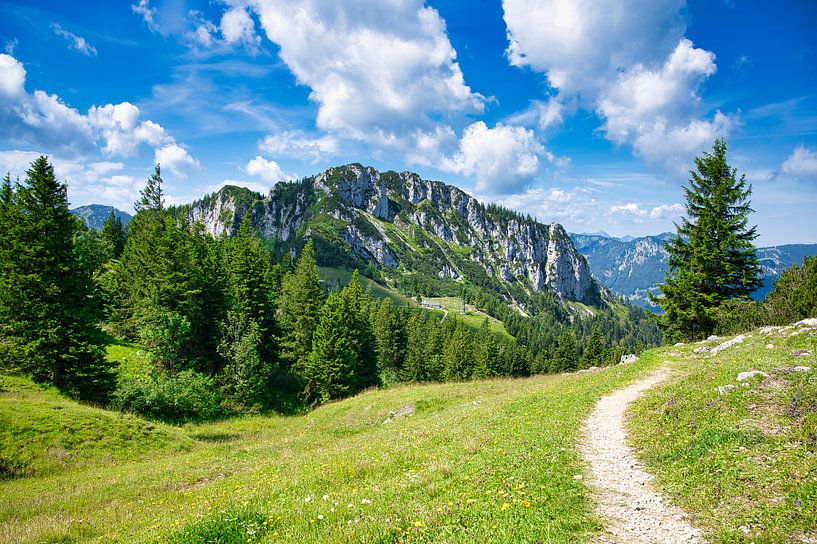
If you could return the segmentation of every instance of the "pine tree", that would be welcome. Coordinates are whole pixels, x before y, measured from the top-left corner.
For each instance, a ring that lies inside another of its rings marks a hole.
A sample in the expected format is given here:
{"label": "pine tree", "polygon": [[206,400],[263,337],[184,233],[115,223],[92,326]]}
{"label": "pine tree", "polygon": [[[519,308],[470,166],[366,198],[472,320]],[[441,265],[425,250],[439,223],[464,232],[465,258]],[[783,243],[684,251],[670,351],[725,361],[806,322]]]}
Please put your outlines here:
{"label": "pine tree", "polygon": [[653,298],[665,311],[659,322],[669,341],[693,339],[708,336],[716,325],[714,315],[716,308],[729,299],[744,298],[761,286],[760,270],[753,241],[757,236],[756,227],[748,227],[748,217],[752,211],[749,199],[752,189],[746,182],[745,175],[737,179],[735,170],[726,161],[726,143],[722,138],[714,143],[713,150],[695,159],[696,170],[691,171],[689,186],[684,188],[686,200],[686,217],[676,226],[677,236],[667,242],[669,270],[665,282],[659,286],[663,296]]}
{"label": "pine tree", "polygon": [[118,259],[121,255],[124,249],[126,238],[126,234],[120,217],[116,216],[112,208],[104,223],[100,233],[101,244],[107,260],[114,259]]}
{"label": "pine tree", "polygon": [[444,364],[444,378],[447,380],[464,380],[472,377],[474,368],[473,354],[472,350],[473,336],[469,328],[463,323],[458,321],[451,335],[446,339],[443,356]]}
{"label": "pine tree", "polygon": [[594,366],[602,366],[606,363],[607,353],[604,340],[598,327],[594,327],[585,347],[579,362],[579,367],[585,369]]}
{"label": "pine tree", "polygon": [[566,331],[559,337],[558,345],[551,362],[550,372],[563,372],[575,370],[578,364],[578,347],[575,335],[572,331]]}
{"label": "pine tree", "polygon": [[427,380],[426,366],[427,346],[428,339],[426,335],[424,313],[420,311],[413,311],[406,323],[406,338],[405,355],[401,377],[405,381],[414,382]]}
{"label": "pine tree", "polygon": [[[45,156],[41,156],[32,163],[24,183],[16,192],[12,207],[19,210],[15,218],[19,223],[6,241],[14,256],[3,265],[4,286],[10,290],[2,299],[0,313],[6,321],[3,328],[3,344],[12,346],[4,361],[17,370],[31,375],[36,381],[52,383],[67,393],[89,400],[102,400],[106,398],[112,385],[112,375],[103,355],[101,336],[96,324],[98,319],[92,300],[92,279],[80,263],[75,251],[74,238],[79,223],[68,211],[67,187],[56,179],[53,168]],[[8,197],[8,183],[4,182],[1,197],[5,208]]]}
{"label": "pine tree", "polygon": [[358,388],[364,388],[378,383],[377,366],[377,347],[369,316],[370,299],[363,291],[359,276],[359,272],[355,270],[352,275],[349,282],[341,293],[350,322],[350,328],[355,349],[356,366],[354,372]]}
{"label": "pine tree", "polygon": [[495,361],[498,355],[498,346],[496,337],[491,330],[488,318],[486,317],[481,326],[476,338],[474,345],[474,377],[483,378],[493,375],[496,363]]}
{"label": "pine tree", "polygon": [[312,350],[312,337],[317,326],[319,314],[323,303],[324,293],[321,287],[312,243],[310,239],[303,249],[294,272],[287,274],[283,281],[280,305],[281,325],[284,330],[286,351],[291,363],[296,369],[304,363]]}
{"label": "pine tree", "polygon": [[135,204],[135,208],[137,212],[145,210],[151,210],[161,212],[164,210],[164,192],[162,187],[163,182],[160,165],[156,164],[153,173],[149,179],[144,189],[140,190],[140,199]]}
{"label": "pine tree", "polygon": [[399,327],[390,298],[386,297],[381,302],[374,315],[373,328],[377,349],[377,367],[380,374],[387,372],[396,374],[400,370],[402,355]]}
{"label": "pine tree", "polygon": [[305,383],[304,399],[312,403],[319,403],[344,396],[356,390],[357,381],[356,370],[359,364],[351,320],[346,308],[346,303],[341,293],[335,291],[331,293],[320,310],[319,320],[312,339],[312,350],[302,365],[301,376]]}

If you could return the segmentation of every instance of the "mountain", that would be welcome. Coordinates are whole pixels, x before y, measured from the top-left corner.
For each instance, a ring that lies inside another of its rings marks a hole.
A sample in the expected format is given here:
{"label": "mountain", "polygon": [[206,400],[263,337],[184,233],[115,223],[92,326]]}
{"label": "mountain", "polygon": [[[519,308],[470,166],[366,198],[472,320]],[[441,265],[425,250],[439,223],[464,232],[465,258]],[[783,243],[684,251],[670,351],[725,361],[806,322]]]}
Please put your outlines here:
{"label": "mountain", "polygon": [[538,292],[552,292],[562,299],[595,304],[606,298],[607,293],[592,276],[587,260],[577,249],[562,226],[555,223],[547,225],[495,205],[484,205],[458,188],[436,181],[423,180],[415,173],[380,172],[357,163],[329,169],[318,175],[295,182],[277,183],[267,196],[242,188],[228,186],[213,194],[177,209],[177,213],[204,224],[206,230],[216,236],[233,234],[244,216],[248,213],[255,228],[280,251],[294,253],[308,234],[312,238],[320,265],[373,268],[381,275],[395,282],[404,292],[429,294],[443,290],[452,283],[476,285],[494,292],[513,302]]}
{"label": "mountain", "polygon": [[117,209],[111,206],[95,204],[82,206],[72,209],[71,213],[83,220],[88,227],[99,230],[101,229],[111,210],[113,210],[116,217],[120,218],[125,227],[133,217],[126,212]]}
{"label": "mountain", "polygon": [[[651,305],[647,295],[649,291],[657,292],[657,285],[663,281],[667,270],[667,252],[664,246],[666,239],[675,236],[671,233],[663,233],[658,235],[635,238],[629,241],[622,239],[596,235],[574,234],[570,235],[580,252],[586,256],[594,274],[602,284],[613,292],[626,298],[632,303],[651,309],[658,309]],[[755,299],[763,299],[771,289],[773,282],[783,270],[795,264],[801,264],[805,256],[817,255],[817,244],[793,244],[760,248],[757,252],[763,272],[764,286],[752,295]]]}

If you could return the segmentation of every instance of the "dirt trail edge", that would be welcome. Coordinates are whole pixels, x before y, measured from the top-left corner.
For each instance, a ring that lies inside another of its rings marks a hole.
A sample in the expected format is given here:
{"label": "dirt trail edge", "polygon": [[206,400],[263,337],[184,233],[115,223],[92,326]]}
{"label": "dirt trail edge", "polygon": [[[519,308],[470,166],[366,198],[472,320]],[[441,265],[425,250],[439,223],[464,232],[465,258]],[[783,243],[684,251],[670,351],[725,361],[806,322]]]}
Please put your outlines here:
{"label": "dirt trail edge", "polygon": [[652,476],[647,473],[626,443],[625,413],[629,405],[644,391],[669,377],[668,369],[661,369],[636,382],[601,399],[585,424],[581,448],[582,456],[590,466],[590,479],[589,484],[597,504],[595,510],[605,523],[605,533],[592,542],[599,544],[621,544],[700,543],[704,541],[699,530],[689,524],[683,511],[676,507],[665,504],[660,495],[648,483]]}

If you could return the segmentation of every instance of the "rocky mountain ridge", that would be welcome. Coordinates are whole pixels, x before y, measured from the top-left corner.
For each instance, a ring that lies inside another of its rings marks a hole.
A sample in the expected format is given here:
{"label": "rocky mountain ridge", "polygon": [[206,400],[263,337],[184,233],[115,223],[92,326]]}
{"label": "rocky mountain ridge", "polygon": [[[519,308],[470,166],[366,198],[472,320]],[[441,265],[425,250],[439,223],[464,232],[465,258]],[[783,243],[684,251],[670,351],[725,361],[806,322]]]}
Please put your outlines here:
{"label": "rocky mountain ridge", "polygon": [[232,234],[248,212],[253,224],[263,236],[291,249],[307,235],[312,237],[326,264],[371,265],[387,274],[431,274],[441,279],[493,285],[499,289],[512,285],[530,292],[550,291],[565,299],[589,302],[600,301],[606,294],[593,277],[585,257],[578,251],[562,226],[556,223],[547,225],[497,206],[483,204],[458,188],[438,181],[425,180],[410,172],[382,172],[356,163],[329,169],[318,175],[295,182],[277,183],[266,197],[238,187],[228,187],[179,209],[190,220],[199,221],[215,236]]}

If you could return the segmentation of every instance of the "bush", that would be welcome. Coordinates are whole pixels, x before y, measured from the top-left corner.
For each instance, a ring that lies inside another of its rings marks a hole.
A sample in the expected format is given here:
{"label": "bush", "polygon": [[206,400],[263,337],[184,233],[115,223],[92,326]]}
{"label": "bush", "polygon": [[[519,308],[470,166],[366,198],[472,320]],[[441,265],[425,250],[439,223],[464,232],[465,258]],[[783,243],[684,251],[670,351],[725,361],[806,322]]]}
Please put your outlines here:
{"label": "bush", "polygon": [[185,347],[189,340],[191,331],[191,325],[188,319],[184,316],[175,312],[162,312],[150,317],[146,321],[141,331],[142,340],[149,353],[152,360],[163,367],[171,370],[175,369],[183,359]]}
{"label": "bush", "polygon": [[178,423],[216,419],[225,415],[222,405],[222,398],[215,387],[212,378],[191,370],[186,370],[176,374],[159,369],[154,365],[145,361],[126,361],[120,366],[117,387],[112,400],[112,407],[120,410],[132,412],[148,418],[173,423]]}
{"label": "bush", "polygon": [[817,317],[817,256],[805,258],[802,267],[796,265],[784,271],[775,282],[773,291],[765,298],[769,321],[774,324],[786,324],[812,317]]}

